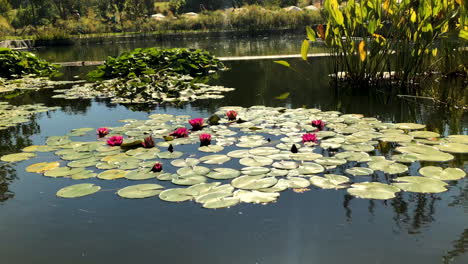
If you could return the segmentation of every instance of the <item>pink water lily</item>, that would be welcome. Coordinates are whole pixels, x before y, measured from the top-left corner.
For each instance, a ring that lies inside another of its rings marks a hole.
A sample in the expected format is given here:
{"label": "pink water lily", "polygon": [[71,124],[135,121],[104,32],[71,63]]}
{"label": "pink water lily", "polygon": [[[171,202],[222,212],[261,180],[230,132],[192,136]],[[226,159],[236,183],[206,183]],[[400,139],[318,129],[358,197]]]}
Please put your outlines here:
{"label": "pink water lily", "polygon": [[318,139],[317,141],[317,136],[318,135],[314,134],[307,133],[302,135],[302,142],[304,143],[308,142],[312,142],[317,143]]}
{"label": "pink water lily", "polygon": [[184,127],[177,129],[168,135],[178,138],[188,137],[188,133],[189,133],[188,129]]}
{"label": "pink water lily", "polygon": [[161,172],[163,168],[161,163],[158,162],[154,164],[151,170],[151,172]]}
{"label": "pink water lily", "polygon": [[228,112],[227,110],[226,115],[228,119],[229,120],[231,121],[236,120],[237,116],[238,113],[236,111],[232,110],[229,111]]}
{"label": "pink water lily", "polygon": [[118,146],[122,145],[123,141],[123,137],[121,136],[114,136],[110,137],[107,141],[107,144],[111,146]]}
{"label": "pink water lily", "polygon": [[153,136],[148,136],[150,137],[146,137],[142,143],[142,146],[145,148],[153,148],[155,145],[154,141],[152,137]]}
{"label": "pink water lily", "polygon": [[192,130],[195,131],[201,130],[203,127],[204,123],[204,119],[202,118],[195,118],[190,120],[189,119],[189,123],[192,127]]}
{"label": "pink water lily", "polygon": [[325,122],[324,122],[321,120],[315,120],[313,121],[312,122],[312,126],[316,128],[320,131],[322,131],[323,130],[325,126]]}
{"label": "pink water lily", "polygon": [[212,138],[210,134],[202,134],[199,136],[200,142],[200,146],[207,146],[211,144],[211,138]]}
{"label": "pink water lily", "polygon": [[109,134],[109,129],[104,127],[100,127],[102,128],[97,129],[97,133],[100,138],[104,137]]}

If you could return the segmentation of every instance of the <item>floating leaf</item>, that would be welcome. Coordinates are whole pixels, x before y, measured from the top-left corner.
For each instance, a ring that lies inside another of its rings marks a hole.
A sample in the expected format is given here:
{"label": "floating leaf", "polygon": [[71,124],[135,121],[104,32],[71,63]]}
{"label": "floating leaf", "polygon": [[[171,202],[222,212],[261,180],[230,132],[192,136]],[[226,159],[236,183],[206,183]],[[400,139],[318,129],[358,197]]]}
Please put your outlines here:
{"label": "floating leaf", "polygon": [[36,157],[36,154],[32,153],[13,153],[15,154],[10,154],[2,156],[0,159],[1,160],[5,162],[16,162],[21,161],[28,160],[34,157]]}
{"label": "floating leaf", "polygon": [[89,195],[97,192],[102,188],[99,186],[97,186],[93,184],[88,183],[84,183],[82,184],[77,184],[65,187],[59,190],[56,194],[58,197],[67,198],[75,198]]}
{"label": "floating leaf", "polygon": [[90,170],[83,170],[79,172],[72,175],[71,174],[71,178],[75,180],[79,180],[93,178],[97,176],[97,174]]}
{"label": "floating leaf", "polygon": [[199,164],[200,160],[192,158],[189,158],[185,159],[179,159],[171,161],[171,165],[175,166],[176,167],[188,167],[197,166],[195,165]]}
{"label": "floating leaf", "polygon": [[214,153],[222,151],[224,148],[223,146],[217,145],[209,145],[207,146],[199,147],[199,149],[197,150],[204,152],[212,152]]}
{"label": "floating leaf", "polygon": [[251,149],[248,151],[249,154],[257,156],[267,156],[279,153],[280,151],[281,150],[271,147],[261,147],[257,148]]}
{"label": "floating leaf", "polygon": [[288,177],[287,179],[289,188],[295,188],[293,189],[300,188],[306,188],[311,185],[310,181],[304,178],[298,177]]}
{"label": "floating leaf", "polygon": [[272,164],[273,167],[278,169],[282,169],[289,170],[298,168],[299,165],[296,162],[292,161],[279,161],[281,162],[276,162]]}
{"label": "floating leaf", "polygon": [[269,168],[261,167],[245,167],[244,169],[243,167],[241,172],[244,174],[252,176],[265,174],[269,172],[270,170]]}
{"label": "floating leaf", "polygon": [[171,152],[167,151],[168,152],[161,152],[157,154],[157,158],[158,157],[162,159],[175,159],[179,158],[184,155],[183,154],[182,152],[176,151]]}
{"label": "floating leaf", "polygon": [[43,162],[39,163],[33,164],[25,168],[27,172],[39,173],[43,173],[49,170],[51,170],[60,166],[60,163],[58,162]]}
{"label": "floating leaf", "polygon": [[185,167],[177,170],[177,174],[183,177],[193,176],[200,175],[207,175],[210,171],[210,169],[206,167],[200,166],[196,166],[192,167]]}
{"label": "floating leaf", "polygon": [[468,144],[452,143],[445,143],[447,144],[443,144],[435,146],[437,148],[442,151],[452,153],[468,153]]}
{"label": "floating leaf", "polygon": [[398,123],[397,122],[396,127],[400,129],[411,130],[416,130],[423,129],[427,126],[421,124],[409,123]]}
{"label": "floating leaf", "polygon": [[231,207],[238,204],[240,202],[239,198],[235,197],[226,197],[218,200],[215,200],[207,202],[203,204],[203,207],[209,209],[213,209],[226,208]]}
{"label": "floating leaf", "polygon": [[121,189],[117,191],[118,195],[123,198],[134,199],[148,198],[149,197],[155,196],[161,193],[164,187],[160,185],[156,184],[139,184],[137,185],[129,186]]}
{"label": "floating leaf", "polygon": [[467,174],[462,170],[458,168],[448,168],[444,169],[440,167],[430,166],[425,166],[427,167],[422,167],[419,171],[420,174],[426,177],[433,178],[445,181],[452,180],[458,180],[464,178]]}
{"label": "floating leaf", "polygon": [[276,184],[277,183],[277,179],[273,177],[263,177],[263,175],[259,175],[261,176],[243,176],[236,178],[231,181],[232,186],[236,187],[234,188],[245,189],[250,190],[267,188],[272,186]]}
{"label": "floating leaf", "polygon": [[117,179],[124,178],[128,172],[123,170],[114,169],[112,170],[105,171],[97,175],[98,178],[105,180],[112,180]]}
{"label": "floating leaf", "polygon": [[46,145],[31,145],[33,146],[29,146],[22,149],[25,152],[49,152],[57,150],[57,148],[55,147],[50,146]]}
{"label": "floating leaf", "polygon": [[395,193],[402,191],[394,186],[377,182],[362,182],[360,183],[351,184],[351,188],[347,189],[348,193],[352,195],[360,198],[369,199],[378,199],[383,200],[395,198]]}
{"label": "floating leaf", "polygon": [[304,163],[296,170],[300,173],[298,174],[305,175],[316,174],[321,173],[325,171],[325,168],[322,166],[318,164],[314,163]]}
{"label": "floating leaf", "polygon": [[252,191],[239,190],[234,193],[234,197],[240,199],[240,202],[261,204],[268,203],[276,201],[280,194],[278,193],[268,193],[266,192]]}
{"label": "floating leaf", "polygon": [[395,179],[396,183],[393,183],[393,185],[405,191],[411,192],[422,193],[438,193],[447,191],[446,185],[448,184],[440,180],[431,178],[414,176],[407,176],[403,177],[399,177]]}
{"label": "floating leaf", "polygon": [[164,201],[173,202],[181,202],[185,201],[192,200],[195,195],[198,193],[193,190],[182,188],[172,188],[174,189],[169,189],[165,190],[159,194],[159,198]]}
{"label": "floating leaf", "polygon": [[440,137],[440,134],[438,133],[433,132],[429,131],[413,131],[408,134],[416,138],[436,138]]}
{"label": "floating leaf", "polygon": [[52,169],[44,172],[44,176],[51,177],[55,178],[60,177],[70,176],[77,173],[84,171],[84,168],[72,168],[74,169],[67,167],[59,167]]}
{"label": "floating leaf", "polygon": [[228,168],[215,168],[214,171],[211,172],[206,175],[209,178],[220,180],[228,179],[232,179],[237,177],[241,175],[240,171],[234,169]]}
{"label": "floating leaf", "polygon": [[148,168],[143,168],[145,169],[140,169],[128,171],[125,175],[124,177],[127,179],[132,180],[145,180],[155,178],[158,174],[162,174],[160,173],[155,173],[151,172]]}
{"label": "floating leaf", "polygon": [[207,180],[207,178],[203,176],[197,175],[192,175],[194,176],[176,177],[172,179],[172,183],[178,185],[193,185],[206,182]]}
{"label": "floating leaf", "polygon": [[369,168],[359,167],[355,167],[347,169],[346,168],[345,172],[354,176],[367,176],[373,174],[374,172],[373,170]]}
{"label": "floating leaf", "polygon": [[208,164],[215,164],[219,165],[229,161],[232,159],[226,155],[209,155],[201,158],[200,157],[200,161],[203,161],[203,163]]}
{"label": "floating leaf", "polygon": [[324,189],[339,189],[349,187],[345,185],[342,184],[349,182],[349,178],[344,176],[332,174],[325,174],[324,177],[316,176],[312,176],[310,179],[311,184],[321,188]]}
{"label": "floating leaf", "polygon": [[381,160],[383,161],[373,161],[368,163],[370,169],[375,170],[381,171],[388,174],[399,174],[408,171],[408,167],[405,165],[397,163],[393,161],[385,160]]}
{"label": "floating leaf", "polygon": [[284,100],[288,98],[290,94],[291,93],[288,92],[284,93],[274,98],[280,100]]}
{"label": "floating leaf", "polygon": [[273,160],[267,157],[259,156],[255,156],[257,157],[251,157],[243,158],[239,160],[239,163],[245,166],[255,167],[259,167],[271,165],[273,162]]}

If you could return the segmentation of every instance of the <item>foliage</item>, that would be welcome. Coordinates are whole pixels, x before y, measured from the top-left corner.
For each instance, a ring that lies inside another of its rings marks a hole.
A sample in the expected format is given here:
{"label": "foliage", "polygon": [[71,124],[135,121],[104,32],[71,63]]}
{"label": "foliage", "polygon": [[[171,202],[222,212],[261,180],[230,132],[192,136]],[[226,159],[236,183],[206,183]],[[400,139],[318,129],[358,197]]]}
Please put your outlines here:
{"label": "foliage", "polygon": [[37,76],[46,77],[52,76],[57,74],[57,66],[51,64],[44,60],[38,58],[32,53],[13,50],[6,48],[0,48],[0,77],[9,78],[18,78],[22,76],[32,74]]}
{"label": "foliage", "polygon": [[118,77],[126,77],[131,78],[139,76],[143,74],[153,74],[161,71],[168,70],[172,72],[185,75],[196,76],[203,75],[213,71],[221,70],[225,67],[219,60],[206,51],[195,49],[176,48],[172,49],[148,48],[142,49],[138,48],[131,52],[124,53],[117,58],[109,57],[106,61],[104,65],[98,67],[98,69],[89,73],[88,76],[93,79],[108,79]]}
{"label": "foliage", "polygon": [[[302,55],[307,54],[309,41],[316,41],[316,36],[322,38],[336,58],[334,68],[338,76],[358,84],[375,82],[386,78],[390,78],[399,85],[404,85],[409,82],[413,82],[424,73],[430,70],[437,64],[432,62],[441,48],[437,46],[445,43],[440,40],[455,42],[459,32],[467,29],[467,11],[464,1],[446,0],[422,0],[416,1],[404,0],[400,1],[392,0],[383,0],[349,1],[341,8],[337,0],[326,0],[324,5],[328,22],[326,26],[321,25],[317,29],[307,28],[308,41],[304,41]],[[460,46],[458,41],[456,48]],[[451,56],[448,52],[446,56]]]}

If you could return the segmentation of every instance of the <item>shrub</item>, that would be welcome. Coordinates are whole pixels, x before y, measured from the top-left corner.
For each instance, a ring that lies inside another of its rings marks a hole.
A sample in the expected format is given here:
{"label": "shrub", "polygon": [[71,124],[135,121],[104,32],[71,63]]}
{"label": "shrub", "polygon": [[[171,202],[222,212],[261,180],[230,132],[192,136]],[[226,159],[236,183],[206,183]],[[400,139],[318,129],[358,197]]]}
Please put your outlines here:
{"label": "shrub", "polygon": [[39,59],[32,53],[13,50],[6,48],[0,48],[0,77],[11,79],[12,78],[19,78],[25,75],[31,74],[35,75],[39,77],[48,77],[58,74],[57,68],[58,66],[53,65],[44,60]]}

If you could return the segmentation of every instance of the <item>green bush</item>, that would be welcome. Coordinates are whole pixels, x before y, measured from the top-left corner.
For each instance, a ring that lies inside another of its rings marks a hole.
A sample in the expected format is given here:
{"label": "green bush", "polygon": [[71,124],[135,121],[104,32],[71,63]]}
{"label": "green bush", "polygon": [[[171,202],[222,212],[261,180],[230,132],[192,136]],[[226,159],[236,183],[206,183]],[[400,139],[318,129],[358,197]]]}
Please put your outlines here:
{"label": "green bush", "polygon": [[104,64],[88,74],[88,77],[95,80],[102,79],[109,79],[119,77],[125,77],[132,78],[146,74],[154,74],[163,71],[168,71],[184,75],[197,76],[209,73],[209,72],[224,69],[224,65],[207,51],[195,49],[189,49],[177,48],[171,49],[149,48],[142,49],[140,48],[131,52],[123,53],[118,58],[108,57]]}
{"label": "green bush", "polygon": [[39,77],[50,77],[55,75],[59,72],[57,70],[58,66],[51,64],[44,60],[38,58],[32,53],[13,50],[6,48],[0,48],[0,77],[11,79],[14,78],[19,78],[25,75],[31,74],[35,75]]}

